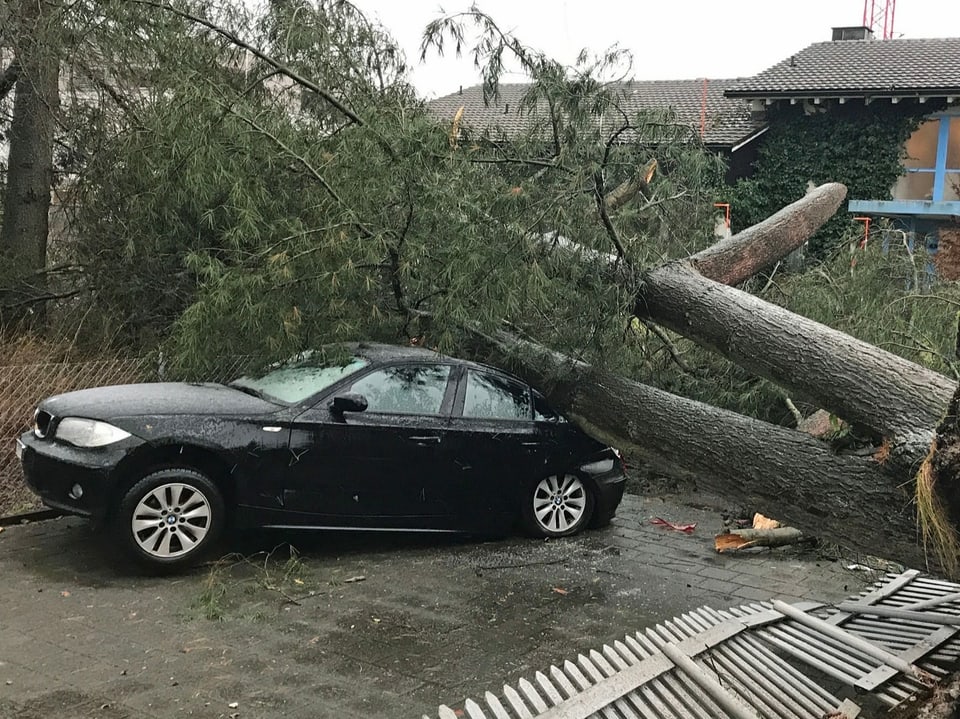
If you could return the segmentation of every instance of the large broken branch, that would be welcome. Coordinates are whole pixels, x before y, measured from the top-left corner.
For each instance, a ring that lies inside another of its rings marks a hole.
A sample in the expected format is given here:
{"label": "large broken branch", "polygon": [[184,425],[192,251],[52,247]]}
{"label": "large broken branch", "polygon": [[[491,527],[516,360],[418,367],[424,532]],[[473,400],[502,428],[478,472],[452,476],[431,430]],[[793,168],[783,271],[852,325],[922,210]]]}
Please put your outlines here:
{"label": "large broken branch", "polygon": [[799,543],[804,540],[804,534],[799,530],[792,527],[779,527],[768,529],[735,529],[715,536],[715,550],[719,553],[739,551],[745,549],[760,547],[777,547]]}
{"label": "large broken branch", "polygon": [[688,261],[703,276],[725,284],[733,285],[742,282],[765,268],[770,266],[804,244],[828,219],[834,215],[846,196],[846,187],[838,183],[827,183],[816,188],[799,200],[783,208],[765,220],[709,247],[691,256]]}
{"label": "large broken branch", "polygon": [[[816,188],[802,198],[785,207],[764,221],[687,258],[688,262],[703,276],[726,284],[737,284],[776,262],[804,244],[816,230],[837,211],[846,196],[846,187],[838,183],[827,183]],[[567,252],[581,258],[606,264],[613,277],[620,264],[618,255],[586,248],[574,241],[547,233],[541,237],[541,242],[562,252]],[[628,181],[607,194],[608,208],[620,201],[620,193],[629,193]]]}
{"label": "large broken branch", "polygon": [[649,196],[649,184],[657,168],[657,159],[651,159],[633,175],[605,195],[604,199],[605,209],[609,212],[615,212],[639,194]]}

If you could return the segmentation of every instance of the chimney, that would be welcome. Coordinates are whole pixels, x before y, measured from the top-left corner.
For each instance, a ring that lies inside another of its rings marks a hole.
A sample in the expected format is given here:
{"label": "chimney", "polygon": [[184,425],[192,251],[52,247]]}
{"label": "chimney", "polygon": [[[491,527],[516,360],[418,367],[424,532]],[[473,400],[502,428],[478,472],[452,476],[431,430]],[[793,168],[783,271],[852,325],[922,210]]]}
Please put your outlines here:
{"label": "chimney", "polygon": [[832,41],[859,40],[871,40],[875,39],[872,29],[864,26],[849,26],[845,27],[832,27]]}

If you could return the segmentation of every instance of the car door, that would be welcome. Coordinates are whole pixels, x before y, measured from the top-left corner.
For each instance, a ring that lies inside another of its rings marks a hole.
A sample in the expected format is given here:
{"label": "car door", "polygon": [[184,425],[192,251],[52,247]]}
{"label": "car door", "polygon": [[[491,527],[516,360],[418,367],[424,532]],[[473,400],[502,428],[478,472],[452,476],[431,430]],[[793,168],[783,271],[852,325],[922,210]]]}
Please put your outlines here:
{"label": "car door", "polygon": [[368,402],[366,411],[334,413],[330,396],[296,418],[291,434],[291,466],[287,475],[284,503],[286,510],[304,514],[333,525],[355,525],[361,527],[416,527],[439,510],[438,498],[429,490],[447,470],[443,458],[444,434],[455,392],[451,364],[408,361],[377,367],[336,389],[334,395],[353,394],[362,396]]}
{"label": "car door", "polygon": [[461,375],[453,413],[445,441],[446,451],[451,455],[454,471],[445,487],[447,503],[468,526],[495,524],[505,517],[516,515],[524,487],[539,472],[543,462],[542,441],[534,423],[530,388],[521,382],[491,370],[469,367]]}

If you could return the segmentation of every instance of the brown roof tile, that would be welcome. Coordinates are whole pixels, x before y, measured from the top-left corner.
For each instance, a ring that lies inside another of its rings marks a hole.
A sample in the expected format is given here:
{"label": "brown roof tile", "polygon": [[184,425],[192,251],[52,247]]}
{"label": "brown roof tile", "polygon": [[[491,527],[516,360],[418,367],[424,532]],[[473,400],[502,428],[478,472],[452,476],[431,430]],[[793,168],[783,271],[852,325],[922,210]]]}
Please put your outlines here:
{"label": "brown roof tile", "polygon": [[[733,100],[724,96],[724,91],[739,80],[708,80],[704,97],[704,79],[673,81],[639,81],[620,83],[619,88],[623,95],[622,107],[628,112],[672,109],[678,120],[699,131],[704,100],[706,104],[704,142],[711,146],[733,146],[763,128],[764,123],[752,119],[747,105],[739,100]],[[499,128],[509,137],[518,134],[532,124],[545,119],[546,113],[540,110],[530,114],[521,114],[521,103],[523,96],[531,87],[527,84],[501,84],[498,101],[484,104],[482,89],[479,85],[467,88],[457,93],[438,98],[428,103],[429,112],[445,121],[450,121],[461,106],[465,108],[463,119],[465,125],[483,130]]]}
{"label": "brown roof tile", "polygon": [[799,97],[809,97],[815,93],[829,95],[863,96],[880,94],[886,96],[898,95],[909,96],[933,91],[960,94],[960,38],[935,39],[847,40],[815,43],[757,75],[731,84],[726,93],[728,98]]}

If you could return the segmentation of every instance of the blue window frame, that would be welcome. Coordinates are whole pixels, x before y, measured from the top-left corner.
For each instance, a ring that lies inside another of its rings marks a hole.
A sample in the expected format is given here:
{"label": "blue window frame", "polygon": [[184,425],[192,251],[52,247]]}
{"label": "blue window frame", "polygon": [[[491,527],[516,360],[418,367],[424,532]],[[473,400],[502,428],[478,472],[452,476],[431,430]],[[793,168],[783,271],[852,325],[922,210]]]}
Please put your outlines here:
{"label": "blue window frame", "polygon": [[[952,115],[943,115],[937,118],[938,124],[936,154],[933,167],[916,167],[906,168],[907,173],[915,173],[932,174],[933,178],[932,192],[930,199],[934,202],[960,199],[960,150],[960,116]],[[950,194],[945,197],[949,180],[950,184]]]}

